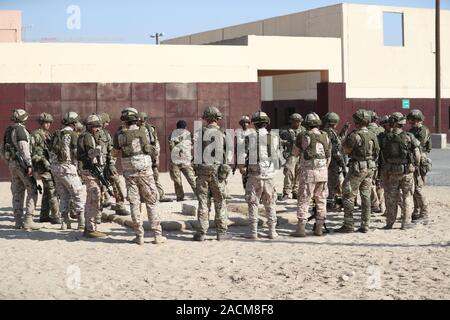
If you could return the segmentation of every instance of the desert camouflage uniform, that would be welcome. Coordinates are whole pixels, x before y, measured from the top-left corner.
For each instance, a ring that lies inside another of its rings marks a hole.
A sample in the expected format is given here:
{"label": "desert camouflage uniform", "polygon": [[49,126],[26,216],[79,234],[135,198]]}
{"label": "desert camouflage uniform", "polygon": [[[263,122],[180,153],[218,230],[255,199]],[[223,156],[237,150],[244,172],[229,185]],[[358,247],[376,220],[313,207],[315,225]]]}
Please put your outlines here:
{"label": "desert camouflage uniform", "polygon": [[292,193],[295,195],[298,189],[298,182],[299,160],[298,156],[293,154],[294,146],[298,135],[306,129],[302,125],[297,129],[291,129],[291,128],[287,130],[287,139],[283,143],[286,147],[284,153],[288,155],[286,161],[285,167],[283,172],[284,174],[284,180],[283,193],[284,195]]}
{"label": "desert camouflage uniform", "polygon": [[[114,138],[114,149],[122,151],[122,162],[123,174],[126,182],[128,201],[130,202],[131,214],[133,225],[137,238],[144,238],[143,222],[140,207],[141,202],[145,203],[151,230],[155,234],[155,239],[162,234],[161,222],[159,214],[157,210],[157,205],[159,198],[159,194],[155,184],[152,168],[152,159],[150,155],[151,151],[150,143],[145,132],[137,125],[133,124],[127,128],[124,128],[117,132]],[[126,138],[127,131],[131,131],[136,134],[133,139]]]}
{"label": "desert camouflage uniform", "polygon": [[32,155],[33,167],[37,175],[41,180],[43,184],[43,194],[41,204],[40,219],[45,220],[50,219],[50,211],[51,213],[51,218],[52,222],[56,222],[60,220],[59,204],[54,179],[50,169],[50,157],[49,144],[51,140],[51,133],[41,128],[36,130],[32,134]]}
{"label": "desert camouflage uniform", "polygon": [[170,176],[174,184],[176,196],[178,201],[182,201],[184,198],[184,192],[182,182],[182,174],[184,175],[195,194],[196,186],[196,179],[192,164],[192,142],[191,133],[185,129],[178,129],[174,131],[169,139],[169,148],[171,153],[170,166],[169,168]]}
{"label": "desert camouflage uniform", "polygon": [[240,128],[236,130],[235,150],[236,149],[235,153],[236,167],[239,171],[242,177],[242,182],[245,191],[246,188],[246,184],[248,180],[248,175],[246,167],[244,163],[245,161],[245,153],[248,148],[248,140],[246,137],[253,131],[249,129],[244,130]]}
{"label": "desert camouflage uniform", "polygon": [[[381,190],[381,186],[378,182],[377,184],[378,172],[378,164],[376,170],[375,168],[374,176],[372,180],[371,195],[371,203],[372,209],[376,209],[380,211],[385,211],[383,210],[384,206],[384,199],[380,199],[380,196],[382,192]],[[377,137],[384,132],[384,128],[380,126],[374,122],[373,122],[368,125],[368,130],[375,134]]]}
{"label": "desert camouflage uniform", "polygon": [[[384,172],[383,176],[386,180],[386,228],[391,229],[396,220],[399,203],[399,199],[401,202],[400,206],[402,213],[402,229],[410,226],[411,222],[411,214],[412,198],[414,187],[414,177],[415,165],[420,159],[419,143],[412,134],[406,132],[399,128],[394,128],[392,131],[384,136],[381,142],[381,147],[383,159],[383,168]],[[398,141],[401,139],[406,147],[405,155],[401,155],[403,148]]]}
{"label": "desert camouflage uniform", "polygon": [[328,179],[328,166],[330,162],[331,154],[331,147],[330,140],[326,132],[321,131],[317,128],[313,128],[300,134],[297,141],[297,145],[300,151],[300,164],[298,197],[297,208],[297,216],[299,223],[306,225],[311,198],[315,200],[316,210],[316,222],[322,229],[326,216],[326,202],[328,194],[328,189],[327,185]]}
{"label": "desert camouflage uniform", "polygon": [[[246,130],[252,132],[247,135],[249,141],[247,153],[256,152],[256,163],[250,163],[247,165],[248,175],[245,198],[248,204],[248,211],[249,221],[251,229],[250,233],[257,239],[258,211],[260,200],[265,209],[265,215],[268,219],[269,235],[271,239],[278,237],[275,228],[277,223],[276,208],[277,193],[275,187],[274,178],[276,171],[274,161],[279,160],[276,153],[279,149],[279,142],[276,136],[272,136],[265,128],[260,128],[256,130]],[[248,160],[251,161],[251,155]]]}
{"label": "desert camouflage uniform", "polygon": [[[10,133],[10,138],[13,150],[10,150],[11,152],[7,157],[9,170],[11,175],[11,180],[12,204],[14,215],[15,225],[17,229],[23,228],[27,228],[26,224],[33,224],[33,217],[38,196],[38,192],[36,186],[34,186],[30,178],[24,172],[19,163],[15,160],[15,156],[12,152],[16,152],[20,154],[28,167],[32,167],[32,163],[30,143],[30,135],[23,123],[16,123],[6,130],[5,135],[5,142],[8,130],[12,130]],[[27,196],[25,202],[26,209],[24,218],[24,208],[25,191],[27,191]]]}
{"label": "desert camouflage uniform", "polygon": [[69,215],[71,200],[72,202],[73,210],[78,219],[78,229],[84,229],[85,222],[84,219],[84,210],[85,202],[83,198],[83,186],[80,178],[78,174],[77,145],[78,136],[71,126],[65,126],[61,129],[56,131],[53,136],[50,155],[51,171],[55,180],[57,193],[60,197],[60,206],[61,216],[63,220],[61,229],[71,228]]}
{"label": "desert camouflage uniform", "polygon": [[355,130],[344,140],[343,145],[344,151],[350,156],[349,165],[349,171],[343,183],[344,224],[347,229],[353,229],[354,224],[353,217],[354,203],[359,190],[360,193],[362,210],[361,217],[361,228],[368,231],[371,213],[371,201],[370,201],[372,182],[376,165],[376,161],[379,154],[379,144],[376,136],[364,126],[359,129]]}

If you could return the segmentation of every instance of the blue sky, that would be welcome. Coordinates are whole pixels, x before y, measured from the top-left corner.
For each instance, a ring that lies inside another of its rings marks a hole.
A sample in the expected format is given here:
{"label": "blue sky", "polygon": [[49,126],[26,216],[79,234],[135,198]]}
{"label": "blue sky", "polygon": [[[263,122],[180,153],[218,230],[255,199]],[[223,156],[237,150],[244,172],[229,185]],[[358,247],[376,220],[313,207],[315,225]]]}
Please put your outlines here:
{"label": "blue sky", "polygon": [[[164,32],[164,39],[172,38],[183,35],[271,17],[339,3],[343,1],[313,0],[179,0],[57,0],[0,0],[0,10],[21,10],[25,36],[23,41],[38,41],[47,40],[91,42],[154,43],[149,35],[156,32]],[[369,0],[351,1],[344,2],[419,7],[434,7],[434,0]],[[67,13],[67,8],[71,5],[77,5],[80,9],[80,29],[71,29],[67,28],[67,19],[72,15]],[[442,9],[450,9],[450,0],[442,0]]]}

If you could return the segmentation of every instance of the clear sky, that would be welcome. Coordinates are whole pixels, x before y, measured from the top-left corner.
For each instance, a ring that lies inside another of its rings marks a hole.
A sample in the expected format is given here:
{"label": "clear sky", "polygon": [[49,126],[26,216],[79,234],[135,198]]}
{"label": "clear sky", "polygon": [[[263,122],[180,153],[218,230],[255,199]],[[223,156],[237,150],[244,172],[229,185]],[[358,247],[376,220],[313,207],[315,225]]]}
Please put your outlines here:
{"label": "clear sky", "polygon": [[[164,39],[172,38],[183,35],[252,21],[306,10],[339,3],[343,1],[315,0],[127,0],[0,0],[0,10],[21,10],[24,29],[24,41],[41,41],[45,40],[56,41],[99,42],[154,43],[149,34],[157,32],[164,32]],[[366,0],[354,1],[350,0],[343,2],[400,6],[424,7],[433,8],[435,0]],[[450,0],[442,0],[442,9],[450,9]],[[79,15],[73,10],[73,4],[80,9]]]}

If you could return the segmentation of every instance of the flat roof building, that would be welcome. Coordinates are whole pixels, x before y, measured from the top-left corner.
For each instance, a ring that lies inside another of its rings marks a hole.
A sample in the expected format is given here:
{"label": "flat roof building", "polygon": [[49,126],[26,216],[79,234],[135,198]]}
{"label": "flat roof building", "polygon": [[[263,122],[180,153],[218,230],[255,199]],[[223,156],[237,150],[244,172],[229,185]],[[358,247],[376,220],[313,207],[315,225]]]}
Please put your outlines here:
{"label": "flat roof building", "polygon": [[[351,119],[351,115],[358,107],[371,108],[381,114],[420,108],[426,116],[426,124],[433,129],[434,111],[434,10],[428,9],[348,4],[331,6],[200,33],[163,41],[161,45],[51,43],[0,43],[0,129],[5,130],[12,109],[19,107],[26,108],[34,119],[42,111],[52,112],[58,122],[64,112],[74,110],[85,116],[93,112],[108,111],[113,118],[111,131],[119,125],[120,110],[130,104],[150,114],[151,121],[157,126],[162,146],[161,171],[165,170],[169,153],[166,141],[180,118],[186,119],[192,130],[193,121],[199,119],[205,107],[212,104],[219,107],[225,115],[223,123],[228,127],[237,127],[240,116],[251,113],[261,108],[271,116],[273,127],[284,126],[290,113],[315,111],[321,115],[333,110],[342,116],[342,123]],[[442,127],[446,133],[449,125],[450,91],[450,11],[442,10]],[[0,178],[7,176],[6,169],[0,166]],[[38,125],[29,119],[30,129]]]}

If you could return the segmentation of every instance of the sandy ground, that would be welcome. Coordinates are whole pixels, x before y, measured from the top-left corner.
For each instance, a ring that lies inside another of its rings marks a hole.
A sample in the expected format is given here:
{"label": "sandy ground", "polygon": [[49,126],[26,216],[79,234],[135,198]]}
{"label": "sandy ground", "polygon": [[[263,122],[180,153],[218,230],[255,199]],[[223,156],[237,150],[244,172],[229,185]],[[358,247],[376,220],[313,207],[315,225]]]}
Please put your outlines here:
{"label": "sandy ground", "polygon": [[[151,239],[147,238],[144,247],[128,243],[134,237],[131,230],[114,223],[102,223],[99,229],[108,233],[108,238],[100,240],[87,240],[76,230],[59,231],[57,226],[42,223],[43,229],[34,232],[14,231],[9,183],[0,183],[0,299],[299,299],[450,299],[450,187],[427,187],[426,192],[431,203],[431,222],[427,225],[418,225],[415,230],[401,231],[398,224],[390,231],[379,230],[384,224],[384,218],[374,214],[372,221],[373,233],[348,235],[330,234],[321,238],[311,236],[301,239],[289,237],[288,233],[294,229],[293,223],[280,226],[280,238],[271,242],[266,237],[258,241],[251,241],[238,237],[246,231],[245,227],[230,227],[235,239],[227,242],[217,242],[211,229],[211,240],[201,243],[191,241],[193,230],[166,234],[169,242],[158,246],[150,243]],[[243,196],[239,173],[230,180],[230,191],[237,196]],[[295,201],[291,200],[278,206],[283,215],[295,216]],[[336,228],[342,221],[343,213],[330,213],[328,225]],[[162,174],[163,185],[171,197],[174,188],[167,174]],[[179,213],[162,212],[163,220],[187,219]],[[167,211],[176,203],[161,205],[162,211]],[[277,175],[277,185],[282,187],[282,174]]]}

